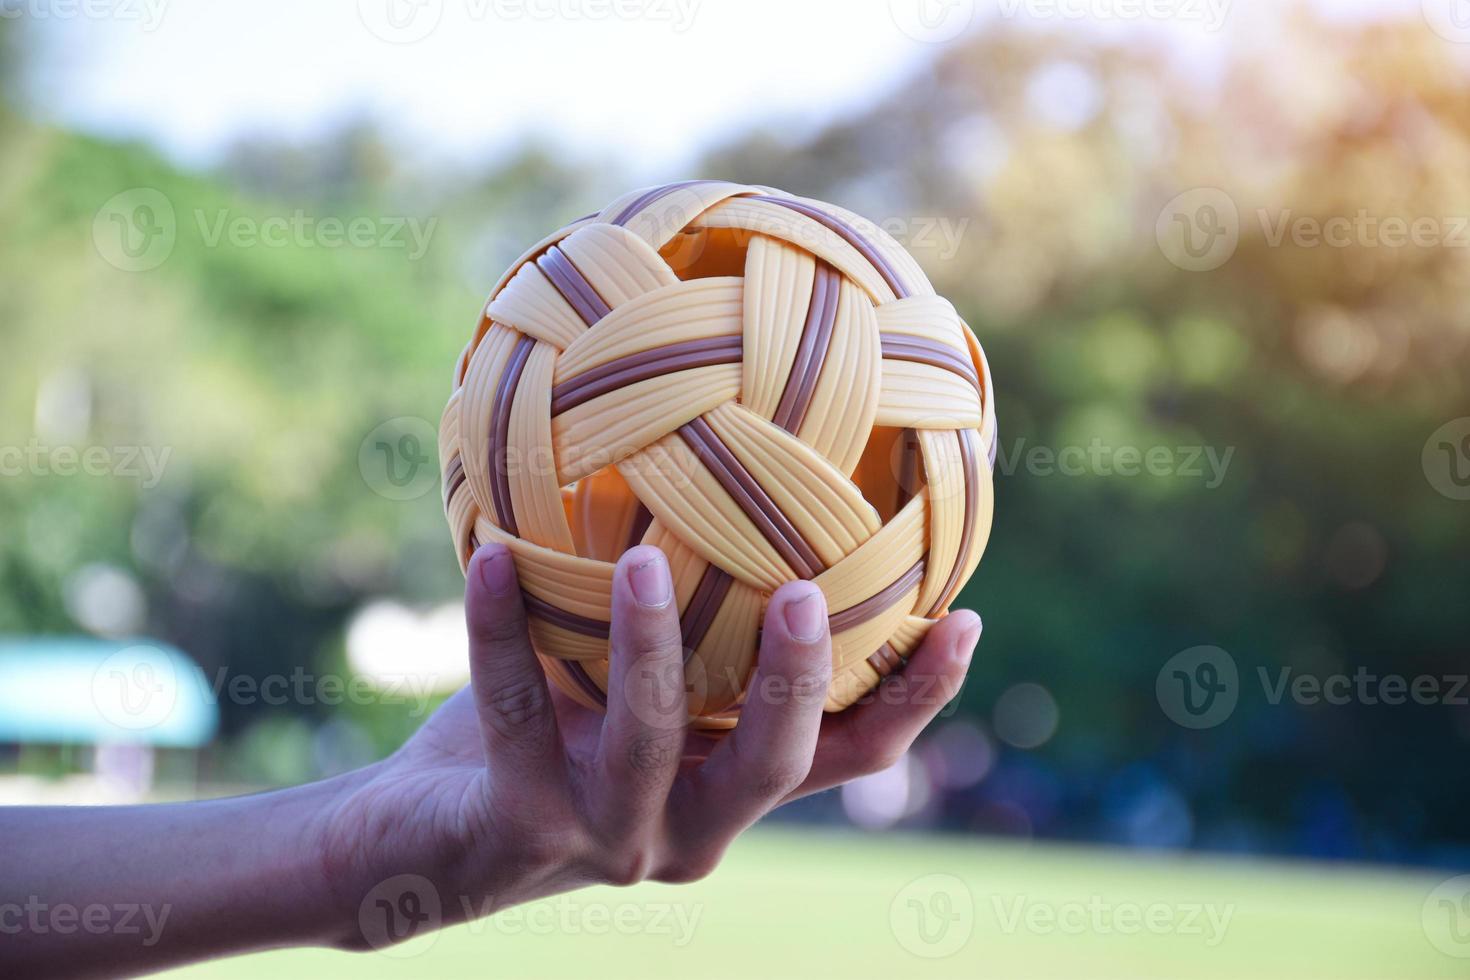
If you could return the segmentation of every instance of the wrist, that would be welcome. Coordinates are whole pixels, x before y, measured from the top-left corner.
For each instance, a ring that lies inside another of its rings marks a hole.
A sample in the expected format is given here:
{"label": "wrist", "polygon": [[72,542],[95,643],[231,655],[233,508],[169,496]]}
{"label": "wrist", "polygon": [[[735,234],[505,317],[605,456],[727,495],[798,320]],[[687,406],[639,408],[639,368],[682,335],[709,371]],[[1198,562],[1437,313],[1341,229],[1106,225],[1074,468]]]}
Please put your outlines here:
{"label": "wrist", "polygon": [[286,791],[303,808],[302,832],[293,838],[292,874],[300,877],[304,888],[320,896],[309,925],[312,936],[304,941],[311,944],[349,949],[365,948],[358,913],[368,893],[391,872],[381,865],[381,856],[389,851],[373,838],[386,828],[379,807],[374,805],[373,781],[385,763],[381,761],[322,782]]}

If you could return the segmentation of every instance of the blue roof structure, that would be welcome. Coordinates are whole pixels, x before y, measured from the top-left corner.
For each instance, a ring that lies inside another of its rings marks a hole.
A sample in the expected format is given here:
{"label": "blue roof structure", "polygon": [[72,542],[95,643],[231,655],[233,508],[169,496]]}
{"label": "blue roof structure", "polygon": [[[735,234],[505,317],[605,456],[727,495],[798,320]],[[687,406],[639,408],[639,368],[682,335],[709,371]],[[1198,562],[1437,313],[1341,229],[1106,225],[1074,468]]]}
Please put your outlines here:
{"label": "blue roof structure", "polygon": [[200,666],[177,649],[149,639],[115,642],[85,638],[0,638],[0,743],[55,744],[140,744],[161,747],[196,748],[210,741],[218,726],[218,703]]}

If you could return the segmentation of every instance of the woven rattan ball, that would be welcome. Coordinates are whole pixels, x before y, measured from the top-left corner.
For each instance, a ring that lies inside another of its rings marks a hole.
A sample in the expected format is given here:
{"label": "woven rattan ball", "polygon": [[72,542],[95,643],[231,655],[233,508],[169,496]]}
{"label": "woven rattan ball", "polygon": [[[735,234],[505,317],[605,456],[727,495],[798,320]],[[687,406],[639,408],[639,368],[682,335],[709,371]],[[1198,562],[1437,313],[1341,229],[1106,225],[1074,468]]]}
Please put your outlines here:
{"label": "woven rattan ball", "polygon": [[913,258],[876,225],[840,208],[763,187],[697,179],[634,192],[552,234],[524,254],[497,284],[459,361],[440,432],[445,508],[462,565],[486,541],[505,542],[515,557],[536,649],[555,684],[588,707],[605,707],[612,572],[618,555],[639,541],[659,546],[669,558],[686,649],[685,669],[692,723],[707,730],[731,727],[756,662],[763,608],[773,590],[791,579],[812,579],[827,596],[835,671],[827,710],[847,707],[905,662],[936,618],[942,616],[978,562],[991,525],[996,429],[989,371],[981,348],[951,304],[937,295]]}

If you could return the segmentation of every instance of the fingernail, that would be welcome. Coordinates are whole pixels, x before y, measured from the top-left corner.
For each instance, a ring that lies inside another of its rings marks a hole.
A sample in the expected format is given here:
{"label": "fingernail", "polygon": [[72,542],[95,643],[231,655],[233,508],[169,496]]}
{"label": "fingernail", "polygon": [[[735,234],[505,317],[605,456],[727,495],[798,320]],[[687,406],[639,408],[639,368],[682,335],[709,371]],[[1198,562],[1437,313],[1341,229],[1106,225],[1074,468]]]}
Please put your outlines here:
{"label": "fingernail", "polygon": [[479,566],[482,583],[489,592],[498,596],[510,595],[516,586],[516,577],[513,559],[507,550],[497,550],[496,552],[480,562]]}
{"label": "fingernail", "polygon": [[821,638],[827,626],[827,620],[824,596],[819,590],[814,589],[811,593],[785,605],[783,612],[789,635],[794,639],[803,642],[812,642]]}
{"label": "fingernail", "polygon": [[978,643],[983,624],[977,614],[972,624],[961,633],[959,641],[959,652],[967,658],[972,655]]}
{"label": "fingernail", "polygon": [[629,573],[629,580],[635,600],[642,606],[656,608],[666,605],[672,597],[672,586],[667,563],[660,557],[650,559],[632,567]]}

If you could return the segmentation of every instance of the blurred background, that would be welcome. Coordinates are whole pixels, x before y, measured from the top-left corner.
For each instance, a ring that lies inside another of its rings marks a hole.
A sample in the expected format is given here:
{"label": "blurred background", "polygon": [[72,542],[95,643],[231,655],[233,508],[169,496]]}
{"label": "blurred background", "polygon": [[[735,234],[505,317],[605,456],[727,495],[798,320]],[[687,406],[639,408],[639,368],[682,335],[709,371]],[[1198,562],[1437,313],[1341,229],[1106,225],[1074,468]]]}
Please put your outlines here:
{"label": "blurred background", "polygon": [[[0,0],[0,804],[190,798],[309,780],[391,752],[465,676],[460,580],[440,507],[434,436],[455,361],[490,287],[526,245],[631,187],[698,175],[771,185],[863,212],[905,244],[987,347],[1001,424],[995,534],[961,601],[984,616],[985,636],[963,695],[896,768],[782,811],[693,892],[648,890],[703,911],[691,943],[676,952],[652,936],[447,933],[413,962],[298,952],[198,969],[197,975],[482,975],[492,949],[504,975],[745,973],[753,928],[784,956],[772,975],[1235,976],[1470,976],[1470,683],[1470,140],[1470,5],[1457,0],[1295,3],[1239,0],[626,0],[364,0],[307,6],[284,0]],[[1118,915],[1163,903],[1172,927],[1126,930]],[[1230,921],[1215,944],[1183,924],[1190,906]],[[1068,930],[1068,910],[1094,902],[1111,912]],[[772,925],[784,901],[802,929]]]}

